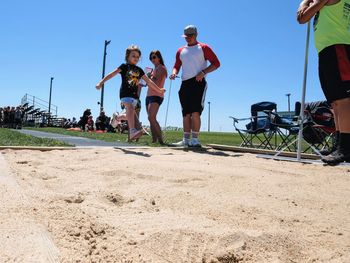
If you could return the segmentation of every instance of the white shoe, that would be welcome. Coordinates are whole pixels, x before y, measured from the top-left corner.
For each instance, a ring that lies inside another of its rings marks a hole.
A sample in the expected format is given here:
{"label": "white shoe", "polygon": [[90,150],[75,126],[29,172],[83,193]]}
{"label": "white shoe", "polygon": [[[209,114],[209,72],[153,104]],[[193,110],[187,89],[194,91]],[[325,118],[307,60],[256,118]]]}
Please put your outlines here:
{"label": "white shoe", "polygon": [[179,147],[185,147],[189,146],[190,140],[188,139],[183,139],[182,141],[175,143],[172,144],[172,146]]}
{"label": "white shoe", "polygon": [[188,146],[191,147],[198,147],[198,148],[202,147],[200,142],[198,138],[191,138],[193,139],[189,142]]}
{"label": "white shoe", "polygon": [[130,140],[135,140],[139,138],[143,135],[143,132],[140,130],[135,130],[134,132],[133,130],[130,134]]}

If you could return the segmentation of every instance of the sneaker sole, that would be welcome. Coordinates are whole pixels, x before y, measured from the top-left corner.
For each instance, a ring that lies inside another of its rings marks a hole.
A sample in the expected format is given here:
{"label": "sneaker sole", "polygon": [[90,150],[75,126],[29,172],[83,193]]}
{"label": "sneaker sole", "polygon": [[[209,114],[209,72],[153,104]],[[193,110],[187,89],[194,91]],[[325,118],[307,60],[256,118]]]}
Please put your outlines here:
{"label": "sneaker sole", "polygon": [[172,147],[181,148],[187,148],[190,146],[186,145],[172,145]]}
{"label": "sneaker sole", "polygon": [[202,148],[202,145],[188,145],[188,147],[193,148]]}

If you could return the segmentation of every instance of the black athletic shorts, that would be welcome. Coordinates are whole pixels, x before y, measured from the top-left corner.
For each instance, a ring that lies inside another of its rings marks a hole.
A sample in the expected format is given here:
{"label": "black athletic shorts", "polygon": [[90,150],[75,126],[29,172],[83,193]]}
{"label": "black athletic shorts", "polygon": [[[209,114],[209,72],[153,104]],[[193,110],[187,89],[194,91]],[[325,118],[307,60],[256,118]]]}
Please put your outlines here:
{"label": "black athletic shorts", "polygon": [[319,76],[322,88],[328,102],[331,103],[338,100],[350,97],[350,45],[334,45],[326,48],[319,53]]}
{"label": "black athletic shorts", "polygon": [[147,96],[146,99],[146,108],[148,108],[148,105],[151,103],[157,103],[160,107],[163,102],[164,98],[163,98],[159,96]]}
{"label": "black athletic shorts", "polygon": [[196,112],[200,113],[201,114],[204,108],[204,104],[207,86],[207,82],[204,78],[201,82],[197,81],[195,77],[188,80],[183,81],[181,87],[179,91],[179,97],[182,108],[182,112],[183,116]]}

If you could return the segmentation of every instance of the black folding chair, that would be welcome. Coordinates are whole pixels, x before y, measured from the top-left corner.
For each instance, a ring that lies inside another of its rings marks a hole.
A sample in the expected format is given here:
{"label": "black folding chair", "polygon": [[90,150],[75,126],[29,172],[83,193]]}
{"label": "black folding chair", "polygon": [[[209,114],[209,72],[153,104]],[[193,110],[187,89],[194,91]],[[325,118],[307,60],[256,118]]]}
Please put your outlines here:
{"label": "black folding chair", "polygon": [[278,114],[274,112],[271,113],[272,117],[271,126],[273,126],[276,131],[276,134],[279,139],[279,143],[277,144],[276,142],[276,148],[273,150],[279,151],[283,150],[284,152],[285,150],[292,151],[296,151],[297,147],[296,139],[298,135],[299,131],[299,125],[297,121],[296,121],[294,117],[283,117]]}
{"label": "black folding chair", "polygon": [[[303,138],[308,144],[308,146],[304,148],[303,152],[307,152],[312,149],[320,151],[331,146],[331,142],[335,131],[334,124],[333,115],[327,102],[313,102],[305,104],[305,118],[303,124]],[[275,126],[276,132],[281,141],[276,148],[277,151],[287,150],[290,151],[297,151],[297,146],[296,141],[299,131],[299,125],[296,117],[300,115],[300,103],[297,101],[295,111],[296,116],[289,118],[283,117],[275,113],[271,113],[273,116],[271,125]]]}
{"label": "black folding chair", "polygon": [[[242,140],[240,147],[267,149],[273,150],[275,148],[272,140],[275,139],[275,145],[276,143],[276,132],[275,128],[271,124],[271,115],[270,113],[277,110],[277,105],[272,102],[262,102],[251,105],[251,117],[241,119],[230,116],[233,120],[233,126],[240,136]],[[249,123],[245,125],[245,129],[239,128],[238,125],[242,122],[246,122],[249,121]]]}
{"label": "black folding chair", "polygon": [[308,125],[305,126],[303,132],[304,139],[309,143],[314,146],[319,150],[323,150],[326,148],[331,149],[334,142],[335,127],[333,111],[332,113],[331,106],[327,101],[319,101],[317,102],[307,103],[305,109],[305,113],[308,119]]}

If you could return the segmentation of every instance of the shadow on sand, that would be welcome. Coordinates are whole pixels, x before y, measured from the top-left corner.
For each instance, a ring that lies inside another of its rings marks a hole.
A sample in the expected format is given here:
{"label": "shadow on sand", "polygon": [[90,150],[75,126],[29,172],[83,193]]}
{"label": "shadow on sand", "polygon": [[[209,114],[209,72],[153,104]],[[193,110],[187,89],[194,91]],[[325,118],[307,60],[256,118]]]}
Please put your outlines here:
{"label": "shadow on sand", "polygon": [[[161,149],[168,149],[181,151],[186,152],[194,152],[200,154],[205,154],[214,156],[227,157],[240,157],[244,155],[242,154],[230,154],[226,152],[211,149],[202,147],[203,148],[179,148],[173,147],[165,148],[165,147]],[[117,149],[121,151],[125,154],[134,155],[147,158],[151,157],[152,155],[140,151],[136,151],[129,149],[123,148],[119,148]],[[169,153],[165,155],[174,155],[173,153]]]}
{"label": "shadow on sand", "polygon": [[150,154],[138,151],[134,151],[126,149],[120,148],[121,149],[117,149],[123,152],[125,154],[134,155],[147,158],[151,157],[153,155],[150,155]]}
{"label": "shadow on sand", "polygon": [[240,157],[244,155],[242,154],[231,154],[224,152],[202,147],[201,148],[197,148],[193,147],[194,148],[189,147],[185,148],[179,148],[173,147],[170,149],[178,150],[186,152],[193,152],[201,154],[206,154],[214,156],[227,157]]}

